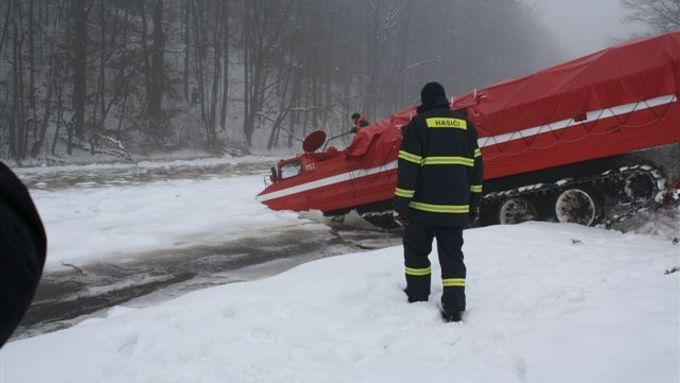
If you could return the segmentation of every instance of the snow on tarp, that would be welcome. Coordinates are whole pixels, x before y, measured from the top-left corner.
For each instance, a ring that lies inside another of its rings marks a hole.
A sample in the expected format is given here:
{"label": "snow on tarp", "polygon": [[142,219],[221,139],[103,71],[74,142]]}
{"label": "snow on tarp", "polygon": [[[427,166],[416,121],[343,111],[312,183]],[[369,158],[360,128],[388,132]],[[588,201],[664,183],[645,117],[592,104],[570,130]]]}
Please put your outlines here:
{"label": "snow on tarp", "polygon": [[454,108],[467,108],[480,133],[480,137],[505,133],[581,116],[587,112],[678,93],[680,77],[680,32],[674,32],[651,38],[639,39],[617,45],[583,57],[538,72],[528,76],[503,82],[455,98]]}

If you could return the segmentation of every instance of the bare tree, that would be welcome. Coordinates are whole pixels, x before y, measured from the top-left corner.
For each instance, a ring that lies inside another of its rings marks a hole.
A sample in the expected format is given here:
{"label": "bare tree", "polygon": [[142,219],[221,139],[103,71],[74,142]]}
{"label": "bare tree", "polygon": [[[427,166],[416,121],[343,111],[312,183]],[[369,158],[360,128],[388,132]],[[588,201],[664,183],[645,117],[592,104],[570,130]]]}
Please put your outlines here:
{"label": "bare tree", "polygon": [[254,132],[259,126],[258,116],[262,114],[267,92],[277,81],[271,82],[271,75],[276,55],[281,52],[281,44],[283,40],[286,23],[295,0],[289,0],[278,5],[265,0],[245,0],[245,25],[243,30],[244,78],[244,119],[243,130],[248,146],[252,145],[252,137]]}
{"label": "bare tree", "polygon": [[[152,37],[152,43],[150,47],[144,44],[145,54],[145,70],[146,98],[149,117],[150,129],[152,133],[162,137],[164,133],[161,131],[164,125],[164,115],[162,105],[163,97],[166,89],[165,78],[165,68],[164,57],[166,41],[166,35],[163,29],[164,21],[164,0],[153,0],[152,5],[152,16],[153,28],[151,33]],[[146,14],[144,8],[144,0],[140,1],[142,9],[142,19],[144,23],[143,36],[143,40],[146,41]]]}
{"label": "bare tree", "polygon": [[680,0],[621,0],[621,4],[631,13],[625,19],[632,22],[640,22],[647,25],[654,34],[669,32],[680,28]]}
{"label": "bare tree", "polygon": [[370,24],[371,28],[370,37],[370,56],[371,58],[368,69],[368,85],[366,91],[366,100],[363,108],[368,114],[376,115],[378,102],[379,97],[383,94],[382,87],[384,83],[381,74],[383,74],[383,58],[387,55],[387,51],[396,31],[400,26],[405,11],[411,0],[402,0],[398,1],[386,0],[366,0],[367,7],[369,8],[371,17]]}

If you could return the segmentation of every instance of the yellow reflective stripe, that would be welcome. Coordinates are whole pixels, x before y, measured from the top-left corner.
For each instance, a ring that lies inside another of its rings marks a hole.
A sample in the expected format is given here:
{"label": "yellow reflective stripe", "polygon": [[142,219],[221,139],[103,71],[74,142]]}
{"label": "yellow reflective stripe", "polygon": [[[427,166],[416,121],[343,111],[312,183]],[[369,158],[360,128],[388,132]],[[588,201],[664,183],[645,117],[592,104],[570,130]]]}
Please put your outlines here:
{"label": "yellow reflective stripe", "polygon": [[403,150],[399,150],[399,158],[420,165],[422,162],[422,157],[408,152]]}
{"label": "yellow reflective stripe", "polygon": [[397,187],[395,190],[394,195],[401,197],[407,198],[411,198],[414,196],[415,192],[415,190],[411,190],[403,189]]}
{"label": "yellow reflective stripe", "polygon": [[481,193],[482,191],[482,184],[476,185],[472,184],[474,185],[470,185],[470,191],[476,193]]}
{"label": "yellow reflective stripe", "polygon": [[442,213],[458,213],[465,214],[469,213],[469,205],[445,205],[422,203],[424,202],[411,201],[409,204],[410,207],[415,209],[429,212]]}
{"label": "yellow reflective stripe", "polygon": [[477,148],[478,149],[475,149],[474,153],[474,157],[476,158],[481,156],[482,154],[481,149]]}
{"label": "yellow reflective stripe", "polygon": [[425,165],[461,165],[469,167],[474,167],[474,159],[466,157],[452,156],[435,156],[433,157],[428,157],[424,158],[422,164]]}
{"label": "yellow reflective stripe", "polygon": [[428,128],[454,128],[466,130],[467,128],[467,123],[465,120],[456,118],[443,118],[427,118],[426,123]]}
{"label": "yellow reflective stripe", "polygon": [[417,268],[405,267],[405,272],[407,275],[418,276],[426,276],[431,274],[431,267],[423,268]]}
{"label": "yellow reflective stripe", "polygon": [[441,284],[445,287],[464,287],[465,285],[465,279],[463,278],[451,278],[447,279],[443,279]]}

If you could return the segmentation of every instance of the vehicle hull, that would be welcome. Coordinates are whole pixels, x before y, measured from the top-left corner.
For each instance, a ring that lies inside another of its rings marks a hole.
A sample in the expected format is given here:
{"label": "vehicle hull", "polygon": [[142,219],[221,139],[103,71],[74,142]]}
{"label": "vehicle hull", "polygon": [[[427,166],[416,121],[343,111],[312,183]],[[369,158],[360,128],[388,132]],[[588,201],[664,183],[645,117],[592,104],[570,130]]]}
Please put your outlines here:
{"label": "vehicle hull", "polygon": [[[517,186],[520,181],[547,172],[558,173],[550,177],[575,177],[574,168],[587,168],[590,163],[666,146],[677,147],[680,139],[680,31],[652,38],[632,41],[520,78],[503,82],[453,98],[451,109],[465,111],[477,130],[484,163],[485,193]],[[304,153],[292,159],[279,161],[278,172],[285,164],[295,161],[301,170],[297,175],[281,179],[277,178],[258,195],[258,199],[274,210],[319,210],[327,214],[338,214],[354,208],[391,200],[396,183],[398,153],[401,141],[401,129],[416,114],[415,107],[409,107],[362,129],[348,148],[342,151],[331,150],[321,153]],[[673,179],[679,177],[680,165],[673,166],[673,160],[664,170]],[[647,162],[657,163],[664,159],[647,158]]]}

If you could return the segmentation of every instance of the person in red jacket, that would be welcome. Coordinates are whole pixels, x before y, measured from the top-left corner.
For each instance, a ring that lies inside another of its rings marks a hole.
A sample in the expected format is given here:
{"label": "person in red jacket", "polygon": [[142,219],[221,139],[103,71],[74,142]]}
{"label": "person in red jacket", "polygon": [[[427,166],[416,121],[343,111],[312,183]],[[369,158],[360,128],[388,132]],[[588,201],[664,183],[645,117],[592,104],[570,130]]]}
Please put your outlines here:
{"label": "person in red jacket", "polygon": [[463,228],[477,218],[482,189],[483,169],[481,151],[478,146],[476,129],[467,119],[465,113],[451,110],[442,84],[431,82],[424,86],[421,92],[421,104],[417,110],[418,114],[404,127],[402,143],[399,153],[397,186],[394,195],[395,219],[404,226],[403,240],[405,271],[407,286],[405,290],[409,302],[428,301],[430,293],[431,266],[428,256],[432,249],[433,238],[437,239],[443,289],[442,299],[442,315],[446,321],[460,321],[466,306],[465,293],[466,269],[463,259]]}
{"label": "person in red jacket", "polygon": [[351,133],[357,134],[362,128],[369,125],[370,124],[366,119],[364,114],[356,112],[352,114],[351,118],[353,122],[353,126],[351,129]]}
{"label": "person in red jacket", "polygon": [[8,167],[0,161],[0,348],[7,341],[27,310],[32,300],[42,273],[46,255],[46,237],[42,222],[26,188]]}

